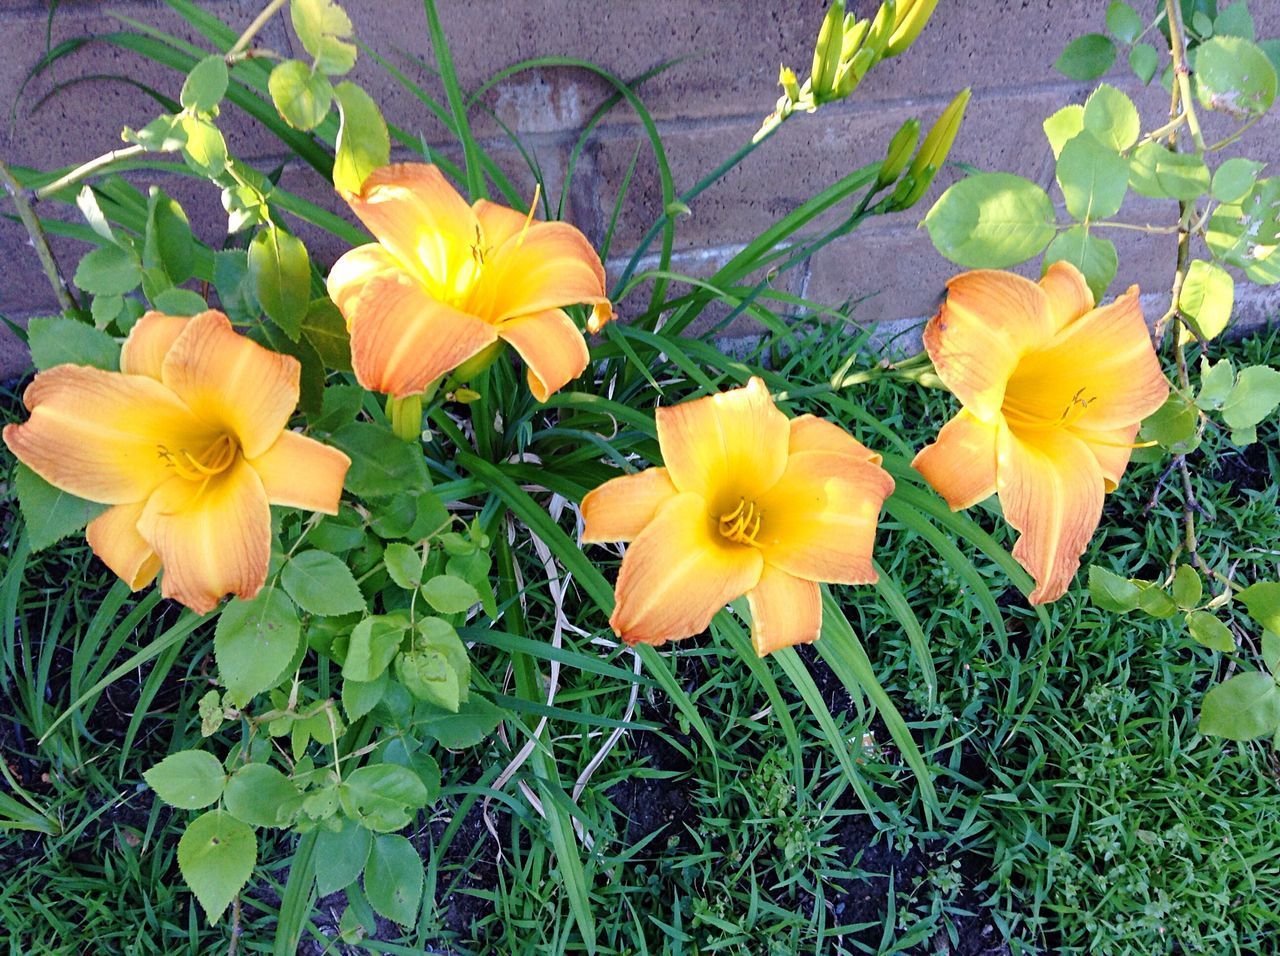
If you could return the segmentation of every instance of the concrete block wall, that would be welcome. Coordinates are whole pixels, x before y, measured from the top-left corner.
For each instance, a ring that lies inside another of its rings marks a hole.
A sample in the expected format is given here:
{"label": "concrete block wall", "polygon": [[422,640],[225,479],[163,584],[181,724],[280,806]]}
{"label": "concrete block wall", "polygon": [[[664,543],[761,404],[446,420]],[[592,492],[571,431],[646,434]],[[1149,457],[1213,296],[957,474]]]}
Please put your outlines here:
{"label": "concrete block wall", "polygon": [[[1039,124],[1061,104],[1083,101],[1092,85],[1071,82],[1051,68],[1068,39],[1101,26],[1106,4],[1098,0],[941,0],[933,20],[911,51],[876,68],[850,101],[797,117],[736,170],[697,200],[677,232],[675,269],[695,274],[709,273],[759,230],[844,174],[878,158],[902,121],[918,115],[926,128],[958,88],[971,85],[975,96],[951,158],[982,168],[1016,172],[1051,186],[1053,163]],[[663,135],[677,190],[689,187],[750,138],[777,98],[777,66],[784,61],[805,76],[825,0],[439,0],[462,84],[472,90],[502,67],[536,55],[571,57],[596,63],[622,78],[633,78],[668,60],[675,63],[639,90]],[[0,130],[0,155],[12,164],[49,168],[78,163],[119,145],[120,127],[145,123],[157,109],[144,92],[112,73],[176,96],[181,76],[104,42],[91,43],[19,89],[49,43],[124,28],[112,13],[134,18],[200,43],[161,0],[63,0],[50,22],[47,3],[10,0],[0,6],[0,102],[14,102],[15,123]],[[928,198],[908,213],[873,220],[778,279],[779,287],[832,307],[852,302],[855,321],[903,327],[931,313],[954,267],[933,250],[918,221],[955,174],[945,169]],[[559,201],[569,157],[582,128],[613,87],[581,68],[546,68],[519,74],[488,93],[475,128],[516,182],[532,191],[533,178],[502,126],[516,132],[539,165],[553,199]],[[614,273],[662,207],[656,167],[634,114],[619,106],[598,126],[577,165],[564,206],[567,217],[599,242],[605,232],[627,169],[638,155],[608,264]],[[360,37],[439,99],[425,20],[420,0],[344,0]],[[54,310],[53,298],[19,223],[0,219],[0,314],[18,322]],[[342,215],[350,215],[321,178],[285,153],[277,140],[250,117],[228,114],[223,124],[232,153],[266,171],[283,164],[282,185]],[[365,55],[354,75],[379,100],[389,120],[449,153],[448,137],[431,112]],[[1162,237],[1112,230],[1121,258],[1118,288],[1137,281],[1157,303],[1171,276],[1172,248]],[[221,244],[226,225],[216,190],[189,182],[169,184],[203,239]],[[1279,107],[1248,136],[1252,154],[1280,166]],[[200,7],[240,29],[258,12],[264,0],[199,0]],[[1240,312],[1255,322],[1280,315],[1277,291],[1240,288]],[[1135,97],[1148,120],[1168,110],[1166,95],[1118,72],[1110,79]],[[1253,0],[1260,36],[1280,36],[1280,1]],[[0,338],[0,378],[20,373],[28,362],[15,338]],[[261,36],[261,44],[292,56],[296,42],[281,15]],[[343,251],[330,236],[301,228],[324,267]],[[1135,221],[1167,222],[1169,204],[1125,207]],[[54,249],[69,275],[84,245],[57,240]],[[855,0],[859,14],[873,12],[876,0]],[[45,203],[40,214],[72,216]]]}

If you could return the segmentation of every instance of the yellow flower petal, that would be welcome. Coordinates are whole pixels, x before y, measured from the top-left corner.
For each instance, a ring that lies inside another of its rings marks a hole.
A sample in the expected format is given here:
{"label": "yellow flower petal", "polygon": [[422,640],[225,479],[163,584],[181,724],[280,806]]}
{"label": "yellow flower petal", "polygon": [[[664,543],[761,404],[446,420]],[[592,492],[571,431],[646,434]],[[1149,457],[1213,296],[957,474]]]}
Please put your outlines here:
{"label": "yellow flower petal", "polygon": [[193,317],[169,349],[162,366],[163,381],[204,421],[234,435],[246,457],[257,457],[274,443],[296,407],[299,394],[300,365],[295,358],[270,351],[235,332],[226,316],[212,310]]}
{"label": "yellow flower petal", "polygon": [[480,198],[472,207],[479,222],[484,239],[486,249],[495,250],[509,239],[518,235],[529,221],[529,216],[514,209]]}
{"label": "yellow flower petal", "polygon": [[1131,457],[1133,446],[1140,428],[1140,422],[1105,431],[1074,428],[1069,430],[1086,443],[1097,459],[1103,475],[1106,492],[1110,493],[1116,489]]}
{"label": "yellow flower petal", "polygon": [[539,402],[545,402],[549,396],[583,373],[589,360],[589,355],[585,339],[566,313],[559,308],[518,317],[502,323],[498,330],[498,336],[512,345],[526,363],[529,389]]}
{"label": "yellow flower petal", "polygon": [[370,279],[356,299],[344,308],[351,334],[352,365],[359,383],[367,389],[400,397],[422,393],[431,383],[498,339],[495,327],[430,297],[418,283],[403,273],[387,273]]}
{"label": "yellow flower petal", "polygon": [[258,474],[270,503],[330,514],[337,514],[345,476],[350,464],[349,457],[337,449],[291,431],[284,431],[266,453],[247,462]]}
{"label": "yellow flower petal", "polygon": [[136,322],[122,346],[120,357],[120,371],[127,374],[145,375],[160,382],[164,358],[189,321],[187,317],[168,316],[158,312],[149,311]]}
{"label": "yellow flower petal", "polygon": [[152,582],[160,569],[160,559],[139,532],[137,526],[146,502],[141,502],[113,506],[88,523],[86,530],[86,538],[94,553],[135,592]]}
{"label": "yellow flower petal", "polygon": [[470,310],[492,322],[498,322],[524,315],[576,304],[603,304],[608,302],[605,292],[605,274],[597,253],[583,234],[567,223],[533,221],[528,228],[489,252],[477,286],[470,298]]}
{"label": "yellow flower petal", "polygon": [[163,562],[162,593],[201,614],[211,611],[226,593],[249,599],[256,595],[265,581],[270,551],[271,532],[268,499],[256,471],[240,458],[224,471],[201,483],[175,477],[158,488],[147,502],[137,528]]}
{"label": "yellow flower petal", "polygon": [[29,421],[4,428],[3,439],[15,456],[51,484],[76,496],[107,504],[127,504],[141,501],[172,475],[163,453],[187,449],[198,457],[217,437],[216,430],[200,422],[169,388],[147,377],[121,374],[82,366],[62,365],[38,374],[24,394],[24,401],[31,413]]}
{"label": "yellow flower petal", "polygon": [[772,488],[786,469],[790,429],[786,416],[776,408],[762,380],[753,377],[747,386],[656,410],[657,435],[664,462],[677,489],[703,495],[716,515],[730,511],[742,496],[752,501]]}
{"label": "yellow flower petal", "polygon": [[761,516],[761,526],[757,540],[767,564],[806,580],[850,584],[873,583],[878,579],[871,563],[874,535],[881,506],[895,486],[891,477],[878,465],[846,455],[824,451],[806,451],[790,455],[783,476],[768,494],[757,501]]}
{"label": "yellow flower petal", "polygon": [[434,165],[414,163],[391,164],[376,170],[365,181],[359,194],[344,193],[343,197],[355,213],[379,241],[402,265],[424,282],[435,298],[450,301],[468,289],[479,268],[474,250],[480,237],[478,219],[470,206]]}
{"label": "yellow flower petal", "polygon": [[633,540],[655,516],[660,507],[677,494],[666,469],[657,467],[611,479],[587,494],[581,504],[584,526],[581,541],[585,543]]}
{"label": "yellow flower petal", "polygon": [[1072,264],[1064,260],[1059,260],[1048,267],[1039,284],[1048,297],[1049,308],[1056,330],[1061,330],[1094,308],[1095,299],[1082,273]]}
{"label": "yellow flower petal", "polygon": [[751,547],[731,544],[719,535],[717,519],[707,509],[707,502],[696,494],[679,494],[669,499],[629,547],[622,562],[617,585],[617,605],[609,623],[626,643],[658,644],[695,635],[706,629],[715,613],[729,602],[743,595],[759,582],[763,564],[759,551]]}
{"label": "yellow flower petal", "polygon": [[1169,386],[1158,361],[1139,304],[1136,286],[1112,303],[1093,310],[1062,330],[1047,346],[1025,357],[1008,383],[1008,400],[1025,412],[1051,423],[1059,422],[1085,429],[1108,430],[1137,423],[1160,407],[1168,396]]}
{"label": "yellow flower petal", "polygon": [[1038,285],[1013,273],[991,270],[979,270],[961,274],[949,281],[947,298],[938,314],[925,327],[924,344],[942,381],[974,415],[984,421],[993,421],[1003,402],[1006,384],[1024,353],[1045,343],[1054,332],[1047,296]]}
{"label": "yellow flower petal", "polygon": [[837,425],[812,415],[803,415],[791,420],[790,429],[789,452],[793,454],[802,451],[826,451],[849,455],[863,461],[868,461],[878,465],[882,462],[882,456],[863,445]]}
{"label": "yellow flower petal", "polygon": [[817,583],[799,578],[766,564],[758,583],[747,595],[752,621],[752,640],[757,653],[761,658],[781,648],[815,641],[821,633],[822,607],[820,587]]}
{"label": "yellow flower petal", "polygon": [[942,427],[936,441],[922,449],[911,464],[947,502],[953,511],[961,510],[985,499],[996,492],[997,425],[984,423],[963,409]]}
{"label": "yellow flower petal", "polygon": [[375,279],[391,276],[411,277],[411,273],[389,252],[376,242],[351,249],[340,257],[330,270],[326,283],[328,294],[343,315],[350,331],[354,317],[357,313],[357,301],[373,283]]}
{"label": "yellow flower petal", "polygon": [[1045,603],[1058,599],[1067,589],[1101,516],[1104,490],[1103,476],[1097,459],[1084,442],[1062,429],[1036,429],[1017,432],[1001,426],[998,442],[997,480],[999,496],[1007,521],[1020,535],[1011,553],[1035,579],[1037,586],[1030,596],[1031,603]]}

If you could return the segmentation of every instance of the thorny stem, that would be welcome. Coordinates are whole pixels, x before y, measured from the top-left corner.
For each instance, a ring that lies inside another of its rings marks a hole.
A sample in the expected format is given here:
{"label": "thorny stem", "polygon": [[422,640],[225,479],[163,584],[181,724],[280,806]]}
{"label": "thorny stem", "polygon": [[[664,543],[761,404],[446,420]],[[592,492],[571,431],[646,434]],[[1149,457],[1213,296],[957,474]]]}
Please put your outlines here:
{"label": "thorny stem", "polygon": [[20,218],[29,235],[31,244],[34,248],[63,312],[79,312],[79,307],[62,277],[51,251],[42,226],[32,210],[22,188],[6,164],[0,159],[0,183],[9,194]]}
{"label": "thorny stem", "polygon": [[230,927],[230,939],[228,952],[228,956],[236,956],[238,949],[238,945],[241,932],[240,922],[241,918],[241,900],[238,894],[233,902],[231,926]]}

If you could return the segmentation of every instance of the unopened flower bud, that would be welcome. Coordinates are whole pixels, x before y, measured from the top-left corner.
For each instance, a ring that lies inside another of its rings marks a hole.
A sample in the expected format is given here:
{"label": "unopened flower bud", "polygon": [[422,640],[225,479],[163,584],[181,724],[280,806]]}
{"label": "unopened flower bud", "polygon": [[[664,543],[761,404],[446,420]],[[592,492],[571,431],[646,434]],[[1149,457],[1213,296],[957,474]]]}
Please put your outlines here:
{"label": "unopened flower bud", "polygon": [[920,34],[936,8],[938,0],[901,0],[892,34],[884,51],[884,56],[888,57],[897,56],[907,49]]}
{"label": "unopened flower bud", "polygon": [[876,182],[876,189],[883,188],[896,180],[906,166],[914,151],[919,138],[920,125],[918,119],[912,118],[905,122],[895,134],[889,145],[885,159],[882,163]]}
{"label": "unopened flower bud", "polygon": [[[959,93],[944,110],[926,136],[909,170],[910,175],[924,184],[921,191],[929,185],[934,174],[944,163],[950,151],[962,122],[966,108],[971,96],[971,90],[967,88]],[[925,174],[926,168],[931,168],[932,172]]]}
{"label": "unopened flower bud", "polygon": [[799,94],[799,85],[797,77],[794,71],[785,66],[780,66],[779,82],[787,99],[791,102],[795,102],[798,98]]}
{"label": "unopened flower bud", "polygon": [[815,101],[819,103],[824,102],[832,98],[835,88],[835,79],[840,63],[840,54],[843,41],[844,9],[843,0],[834,0],[825,17],[819,32],[814,52],[810,81]]}

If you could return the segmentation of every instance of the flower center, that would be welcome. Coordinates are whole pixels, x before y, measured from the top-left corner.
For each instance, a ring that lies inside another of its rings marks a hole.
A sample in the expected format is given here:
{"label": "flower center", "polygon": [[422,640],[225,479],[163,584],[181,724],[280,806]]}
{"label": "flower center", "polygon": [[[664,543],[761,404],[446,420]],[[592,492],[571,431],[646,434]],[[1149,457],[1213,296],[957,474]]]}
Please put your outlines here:
{"label": "flower center", "polygon": [[1085,387],[1081,387],[1072,396],[1056,417],[1045,413],[1043,409],[1034,407],[1021,403],[1007,392],[1002,407],[1002,412],[1010,424],[1025,428],[1066,428],[1078,421],[1095,399],[1087,394]]}
{"label": "flower center", "polygon": [[756,539],[760,531],[763,514],[754,502],[749,502],[744,498],[740,498],[737,507],[731,511],[721,514],[719,518],[719,532],[725,538],[734,543],[748,545],[757,545]]}
{"label": "flower center", "polygon": [[235,460],[239,452],[238,442],[229,434],[223,433],[200,454],[195,454],[184,448],[172,450],[163,445],[158,446],[159,455],[178,476],[191,481],[205,481],[229,468]]}

